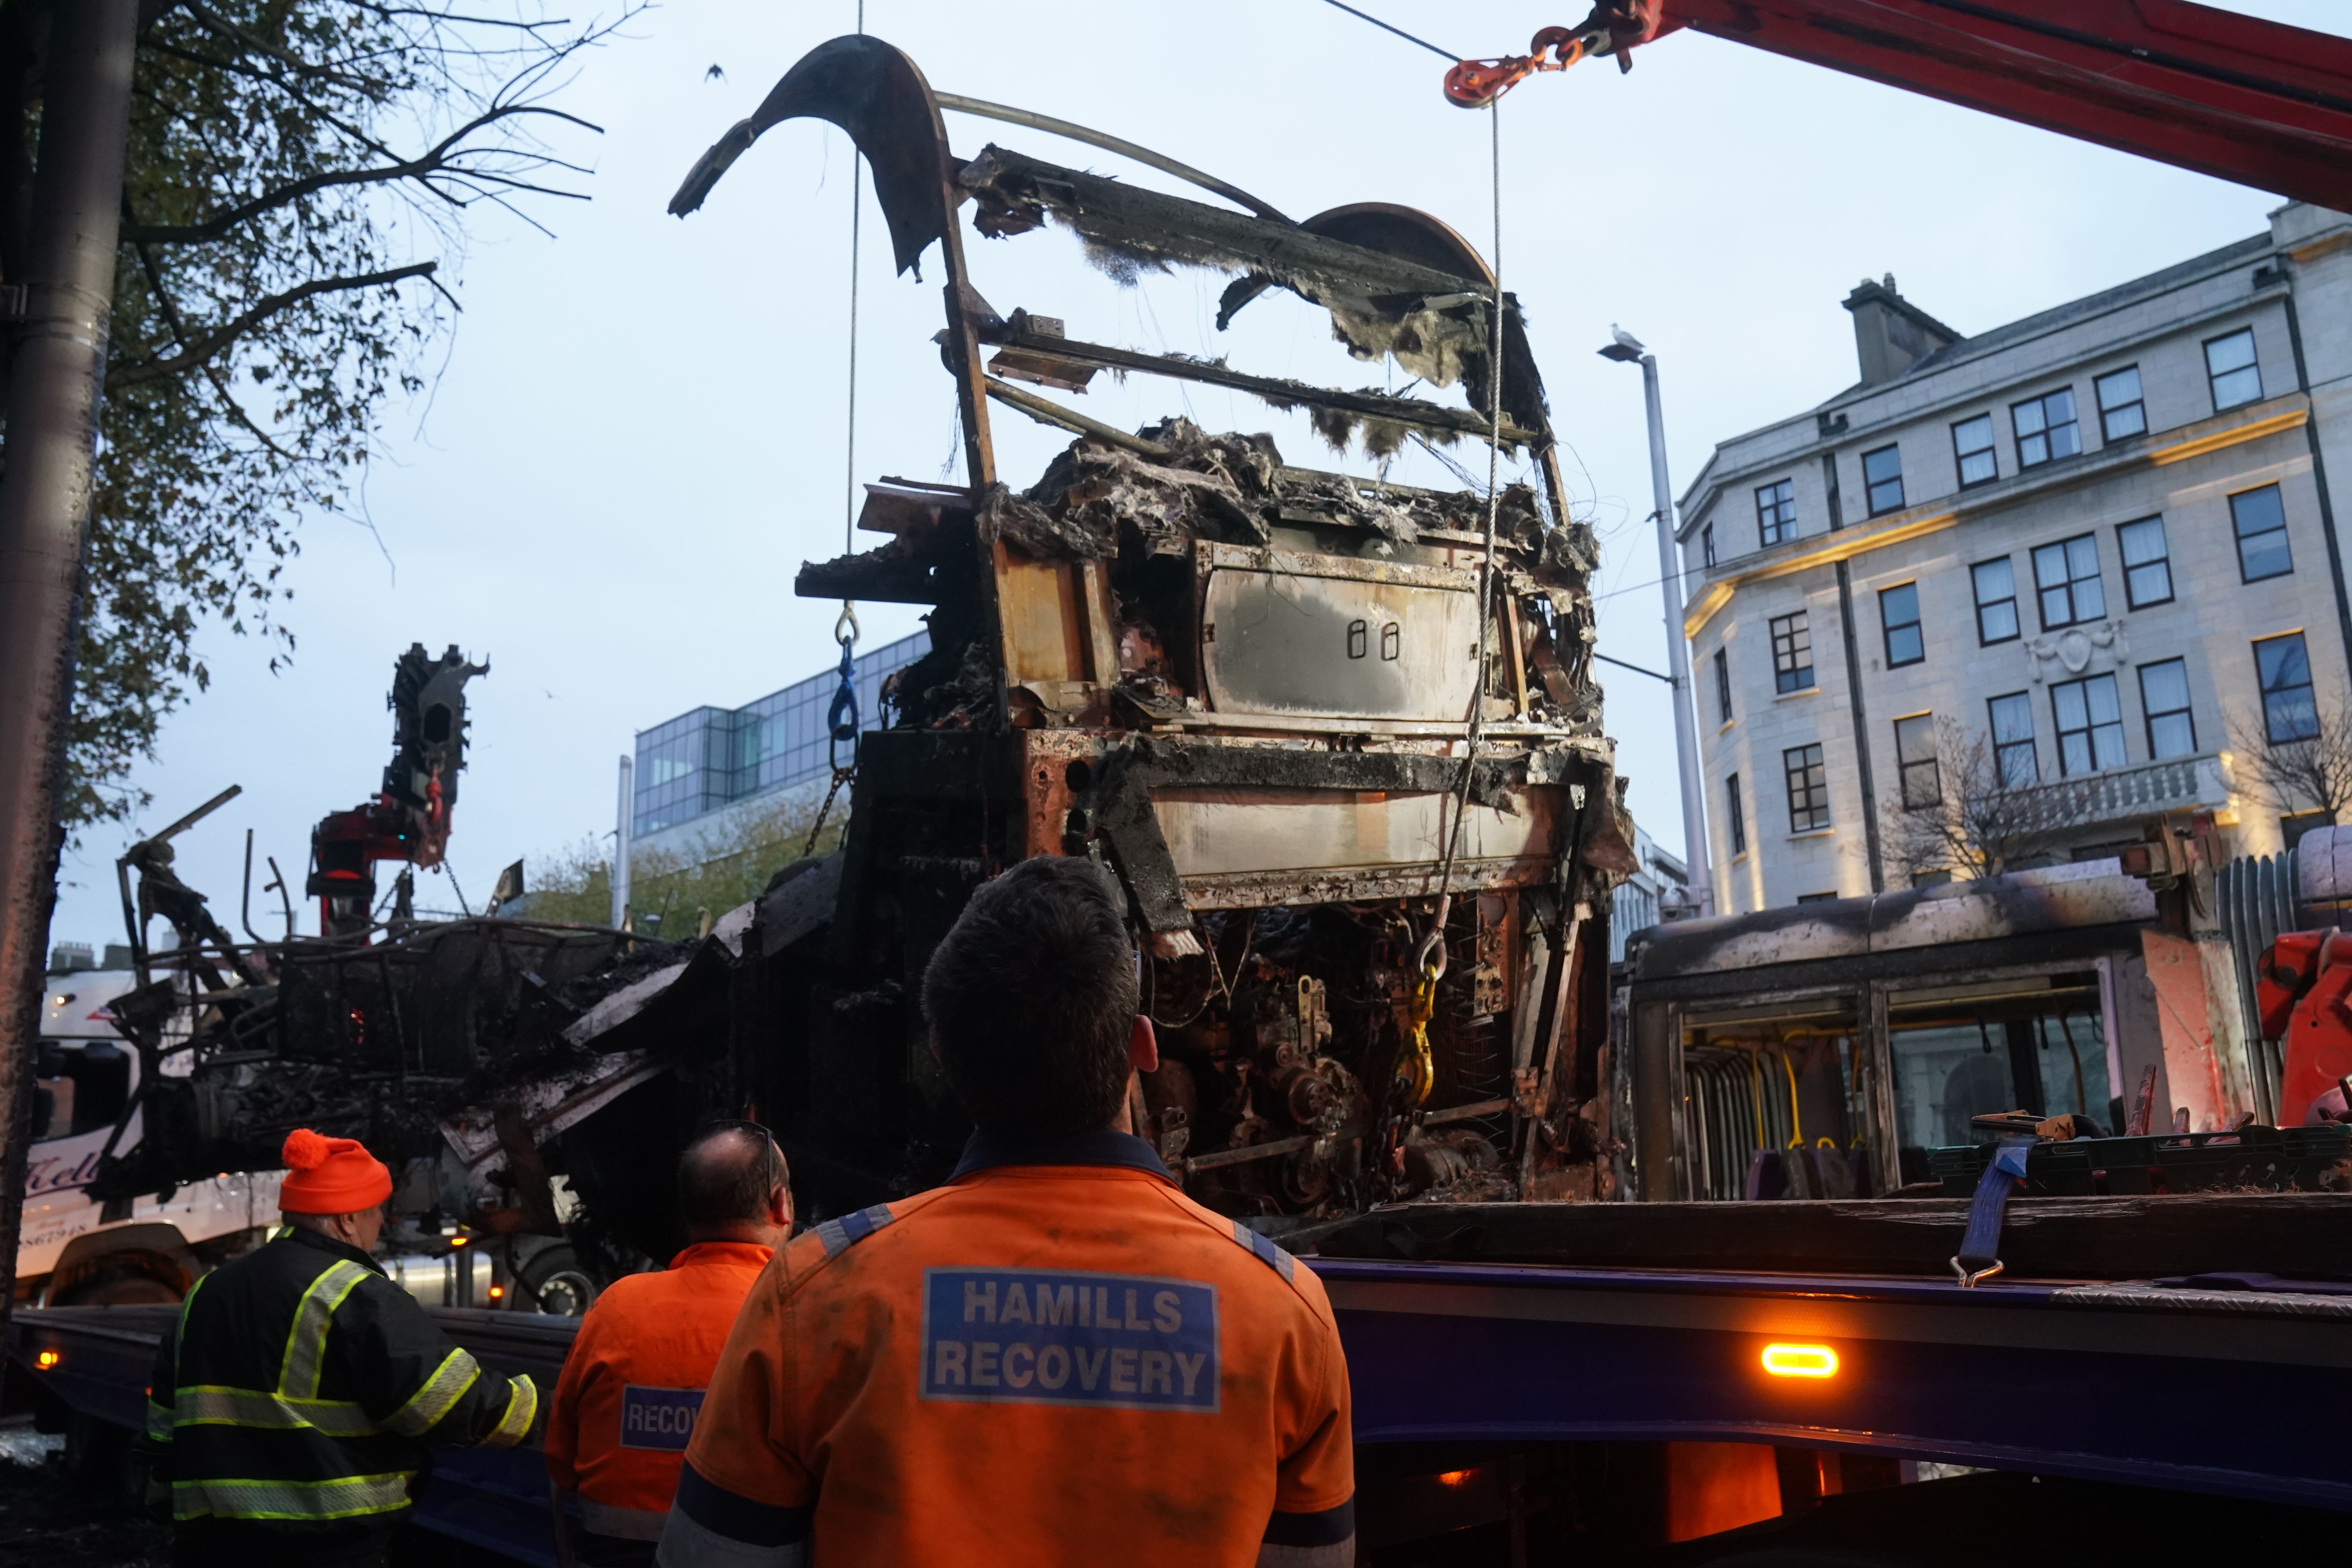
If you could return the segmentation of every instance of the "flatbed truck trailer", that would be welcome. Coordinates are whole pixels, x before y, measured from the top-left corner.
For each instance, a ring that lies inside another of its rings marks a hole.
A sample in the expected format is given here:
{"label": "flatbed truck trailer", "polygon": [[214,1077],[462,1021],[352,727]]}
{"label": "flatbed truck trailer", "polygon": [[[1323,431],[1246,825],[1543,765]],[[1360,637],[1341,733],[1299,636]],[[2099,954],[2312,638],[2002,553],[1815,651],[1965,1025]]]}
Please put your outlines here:
{"label": "flatbed truck trailer", "polygon": [[[2305,1194],[2014,1202],[2004,1237],[2011,1269],[1969,1289],[1935,1272],[1966,1221],[1960,1200],[1629,1205],[1413,1205],[1370,1214],[1298,1243],[1331,1296],[1349,1358],[1364,1561],[1375,1564],[1607,1563],[1943,1563],[1951,1484],[1899,1485],[1962,1466],[2011,1474],[1975,1479],[1962,1512],[1997,1538],[2018,1497],[2047,1498],[2103,1544],[2137,1527],[2186,1547],[2192,1520],[2226,1540],[2279,1542],[2305,1531],[2341,1539],[2352,1492],[2352,1295],[2326,1281],[2245,1271],[2248,1258],[2282,1261],[2310,1277],[2352,1236],[2352,1196]],[[154,1345],[174,1308],[118,1305],[18,1313],[8,1352],[47,1417],[86,1453],[129,1451]],[[519,1451],[437,1455],[418,1522],[519,1563],[554,1563],[539,1455]],[[578,1320],[512,1311],[428,1308],[487,1367],[552,1385]],[[1788,1555],[1813,1517],[1832,1528],[1865,1517],[1874,1555]]]}

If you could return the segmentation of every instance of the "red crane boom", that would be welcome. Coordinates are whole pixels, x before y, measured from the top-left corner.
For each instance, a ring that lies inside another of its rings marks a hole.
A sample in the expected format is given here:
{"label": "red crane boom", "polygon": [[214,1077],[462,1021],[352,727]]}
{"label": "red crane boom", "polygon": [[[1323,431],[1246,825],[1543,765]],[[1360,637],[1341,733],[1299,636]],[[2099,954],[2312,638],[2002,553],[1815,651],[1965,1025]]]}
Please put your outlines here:
{"label": "red crane boom", "polygon": [[2352,208],[2352,40],[2175,0],[1603,0],[1577,29],[1545,28],[1526,56],[1457,64],[1445,81],[1450,100],[1479,107],[1535,70],[1558,69],[1585,55],[1613,54],[1629,69],[1632,48],[1684,27],[2340,211]]}

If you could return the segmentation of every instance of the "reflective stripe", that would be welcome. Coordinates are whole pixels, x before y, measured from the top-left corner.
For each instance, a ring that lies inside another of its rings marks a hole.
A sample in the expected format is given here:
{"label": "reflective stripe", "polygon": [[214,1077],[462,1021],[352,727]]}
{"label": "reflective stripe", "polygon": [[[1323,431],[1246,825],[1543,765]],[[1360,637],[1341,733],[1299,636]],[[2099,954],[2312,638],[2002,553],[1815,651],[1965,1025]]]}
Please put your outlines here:
{"label": "reflective stripe", "polygon": [[331,1437],[370,1436],[379,1429],[356,1402],[292,1398],[275,1393],[210,1385],[183,1386],[175,1392],[175,1408],[167,1417],[173,1425],[212,1425],[275,1429],[313,1429]]}
{"label": "reflective stripe", "polygon": [[605,1537],[648,1542],[660,1541],[669,1512],[666,1510],[634,1509],[601,1503],[582,1496],[578,1500],[581,1521],[589,1531]]}
{"label": "reflective stripe", "polygon": [[535,1384],[526,1376],[516,1376],[509,1380],[511,1391],[506,1410],[497,1426],[482,1442],[483,1447],[513,1447],[527,1436],[536,1416],[538,1399]]}
{"label": "reflective stripe", "polygon": [[657,1568],[806,1568],[808,1545],[805,1540],[779,1544],[756,1544],[722,1535],[680,1510],[672,1509],[661,1535],[656,1560]]}
{"label": "reflective stripe", "polygon": [[1296,1263],[1289,1254],[1270,1239],[1236,1219],[1233,1226],[1234,1239],[1276,1270],[1285,1281],[1293,1281]]}
{"label": "reflective stripe", "polygon": [[210,1276],[203,1275],[198,1278],[183,1299],[174,1336],[173,1366],[175,1378],[182,1364],[185,1331],[189,1312],[197,1295]]}
{"label": "reflective stripe", "polygon": [[329,1520],[394,1511],[409,1506],[410,1471],[310,1482],[247,1479],[184,1480],[173,1482],[174,1516],[182,1520],[207,1517],[255,1520]]}
{"label": "reflective stripe", "polygon": [[317,1278],[300,1299],[283,1357],[278,1392],[296,1399],[315,1399],[322,1370],[324,1347],[334,1312],[352,1289],[371,1274],[369,1269],[347,1260],[337,1260]]}
{"label": "reflective stripe", "polygon": [[173,1426],[173,1413],[172,1409],[160,1405],[150,1399],[146,1406],[146,1436],[152,1442],[167,1443],[172,1440]]}
{"label": "reflective stripe", "polygon": [[443,1419],[481,1374],[479,1364],[465,1350],[453,1350],[404,1405],[382,1423],[386,1429],[405,1436],[417,1437]]}
{"label": "reflective stripe", "polygon": [[1314,1546],[1295,1546],[1267,1542],[1261,1545],[1256,1561],[1256,1568],[1352,1568],[1358,1559],[1353,1536],[1342,1542]]}
{"label": "reflective stripe", "polygon": [[887,1205],[879,1205],[819,1224],[815,1228],[829,1258],[837,1256],[850,1246],[891,1223],[893,1216]]}

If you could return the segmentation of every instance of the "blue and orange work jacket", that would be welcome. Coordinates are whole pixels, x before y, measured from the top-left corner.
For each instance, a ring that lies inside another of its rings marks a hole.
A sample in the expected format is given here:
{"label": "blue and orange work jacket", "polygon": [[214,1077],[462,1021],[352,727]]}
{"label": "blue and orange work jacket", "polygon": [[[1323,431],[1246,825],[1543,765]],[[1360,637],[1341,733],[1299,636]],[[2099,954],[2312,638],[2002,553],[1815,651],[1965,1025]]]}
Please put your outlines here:
{"label": "blue and orange work jacket", "polygon": [[1017,1563],[1025,1568],[1339,1568],[1353,1563],[1353,1477],[1348,1375],[1335,1322],[1319,1280],[1270,1241],[1189,1200],[1141,1140],[1106,1131],[1038,1148],[1006,1148],[978,1135],[949,1185],[822,1223],[782,1250],[749,1296],[712,1379],[658,1556],[663,1568],[898,1568],[908,1564]]}
{"label": "blue and orange work jacket", "polygon": [[743,1300],[772,1256],[771,1247],[747,1243],[714,1242],[691,1245],[674,1258],[666,1270],[623,1278],[603,1291],[583,1321],[553,1394],[544,1444],[549,1476],[557,1487],[578,1497],[583,1524],[598,1535],[636,1540],[657,1540],[677,1486],[682,1463],[711,1374]]}

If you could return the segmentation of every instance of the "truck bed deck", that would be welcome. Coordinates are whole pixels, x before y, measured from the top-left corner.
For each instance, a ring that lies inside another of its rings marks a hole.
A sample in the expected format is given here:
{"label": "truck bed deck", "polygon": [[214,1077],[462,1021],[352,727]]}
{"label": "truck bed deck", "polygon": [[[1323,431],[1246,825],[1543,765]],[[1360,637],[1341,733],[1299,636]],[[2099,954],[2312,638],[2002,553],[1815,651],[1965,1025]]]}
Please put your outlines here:
{"label": "truck bed deck", "polygon": [[[1417,1205],[1377,1212],[1294,1237],[1328,1289],[1349,1352],[1359,1444],[1626,1441],[1765,1443],[2102,1479],[2352,1510],[2352,1436],[2339,1414],[2352,1400],[2352,1286],[2330,1283],[2352,1252],[2352,1197],[2326,1195],[2020,1202],[2004,1242],[2015,1272],[1967,1290],[1934,1272],[1960,1227],[1959,1203]],[[9,1354],[70,1407],[129,1427],[142,1423],[146,1372],[173,1308],[114,1306],[18,1312]],[[539,1456],[526,1451],[440,1455],[419,1522],[523,1562],[552,1563]],[[429,1309],[487,1367],[553,1384],[577,1320],[478,1310]],[[1786,1345],[1829,1375],[1773,1375],[1763,1352]]]}

